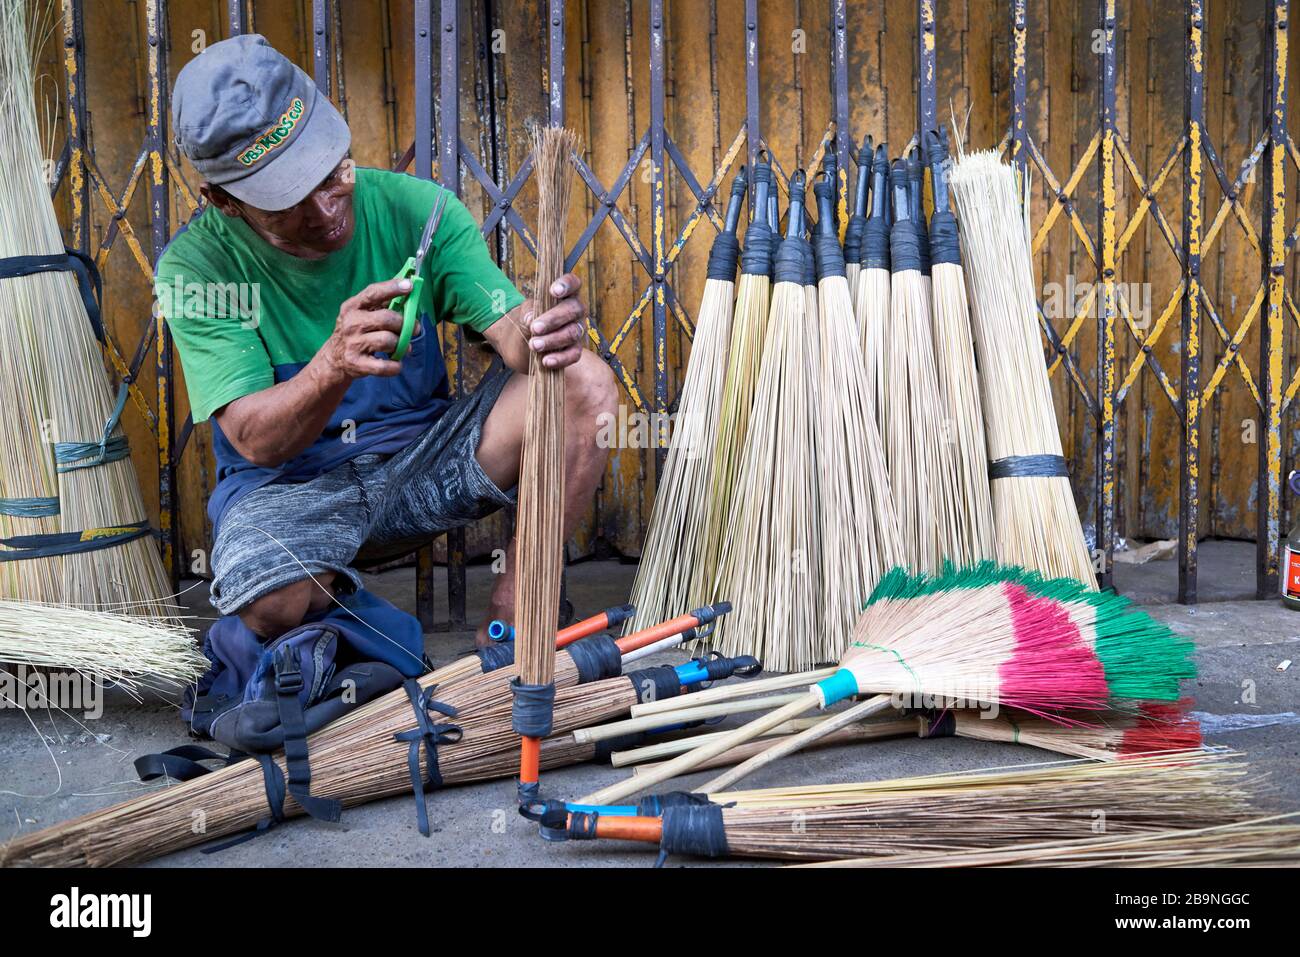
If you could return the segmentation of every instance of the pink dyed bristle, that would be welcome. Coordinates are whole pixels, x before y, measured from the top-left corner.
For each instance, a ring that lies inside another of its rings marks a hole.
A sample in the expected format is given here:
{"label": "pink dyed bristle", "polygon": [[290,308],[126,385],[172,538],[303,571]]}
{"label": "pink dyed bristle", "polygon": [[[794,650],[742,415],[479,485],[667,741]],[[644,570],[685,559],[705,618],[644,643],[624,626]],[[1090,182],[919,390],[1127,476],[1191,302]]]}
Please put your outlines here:
{"label": "pink dyed bristle", "polygon": [[1103,666],[1093,651],[1083,640],[1078,627],[1061,603],[1051,598],[1033,596],[1024,586],[1016,583],[1004,583],[1003,588],[1008,602],[1016,637],[1015,653],[999,669],[999,699],[1001,703],[1046,717],[1045,712],[1074,709],[1097,710],[1106,708],[1109,696]]}
{"label": "pink dyed bristle", "polygon": [[1119,749],[1121,756],[1163,751],[1187,750],[1201,748],[1203,741],[1199,723],[1186,713],[1191,703],[1188,698],[1175,704],[1156,702],[1147,702],[1142,704],[1133,726],[1124,732]]}

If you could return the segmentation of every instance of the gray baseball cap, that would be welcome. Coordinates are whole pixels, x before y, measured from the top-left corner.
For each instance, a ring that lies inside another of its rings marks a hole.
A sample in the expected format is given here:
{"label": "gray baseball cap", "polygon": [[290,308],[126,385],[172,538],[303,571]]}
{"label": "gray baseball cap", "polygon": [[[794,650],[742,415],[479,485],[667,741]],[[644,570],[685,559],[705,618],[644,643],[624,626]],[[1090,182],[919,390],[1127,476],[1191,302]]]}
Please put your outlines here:
{"label": "gray baseball cap", "polygon": [[339,112],[308,76],[258,34],[246,34],[215,43],[186,65],[177,76],[172,99],[172,119],[178,145],[203,177],[252,207],[272,211],[287,209],[304,199],[347,154],[350,146],[350,130]]}

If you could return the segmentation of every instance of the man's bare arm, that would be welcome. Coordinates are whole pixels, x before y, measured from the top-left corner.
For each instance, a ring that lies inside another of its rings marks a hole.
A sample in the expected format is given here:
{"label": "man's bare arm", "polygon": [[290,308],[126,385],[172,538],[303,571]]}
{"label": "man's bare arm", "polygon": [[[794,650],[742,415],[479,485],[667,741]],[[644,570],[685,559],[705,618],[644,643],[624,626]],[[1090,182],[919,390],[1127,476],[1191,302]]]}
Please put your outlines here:
{"label": "man's bare arm", "polygon": [[400,362],[375,357],[374,352],[391,353],[395,349],[403,318],[385,307],[391,299],[410,288],[407,280],[374,283],[342,304],[334,332],[301,372],[282,383],[232,401],[214,415],[223,432],[240,455],[256,466],[275,468],[302,453],[318,439],[353,380],[369,375],[394,376],[400,372]]}

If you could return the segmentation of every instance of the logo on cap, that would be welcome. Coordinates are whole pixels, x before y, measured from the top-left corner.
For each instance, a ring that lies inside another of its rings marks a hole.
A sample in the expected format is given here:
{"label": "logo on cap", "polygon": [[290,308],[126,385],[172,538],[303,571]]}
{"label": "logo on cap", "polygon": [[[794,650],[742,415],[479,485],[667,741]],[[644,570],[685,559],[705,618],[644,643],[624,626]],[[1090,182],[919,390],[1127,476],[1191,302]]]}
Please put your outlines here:
{"label": "logo on cap", "polygon": [[245,166],[251,166],[284,143],[298,124],[305,110],[305,105],[301,97],[294,97],[287,110],[279,117],[278,121],[257,138],[251,146],[239,154],[239,160]]}

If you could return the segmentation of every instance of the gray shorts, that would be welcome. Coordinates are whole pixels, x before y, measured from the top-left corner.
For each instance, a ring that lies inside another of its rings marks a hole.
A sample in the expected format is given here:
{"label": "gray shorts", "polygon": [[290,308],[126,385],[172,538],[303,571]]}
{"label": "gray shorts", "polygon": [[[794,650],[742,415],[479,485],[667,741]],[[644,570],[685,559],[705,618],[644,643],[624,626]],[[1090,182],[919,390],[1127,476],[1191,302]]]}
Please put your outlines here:
{"label": "gray shorts", "polygon": [[473,392],[453,402],[427,432],[394,455],[362,455],[305,483],[271,483],[249,493],[228,509],[221,520],[212,555],[211,603],[223,614],[234,614],[256,599],[319,572],[335,572],[337,586],[359,588],[362,580],[351,565],[362,546],[431,538],[440,532],[467,525],[515,501],[515,491],[501,491],[480,467],[475,455],[484,424],[511,373],[501,366],[487,373]]}

